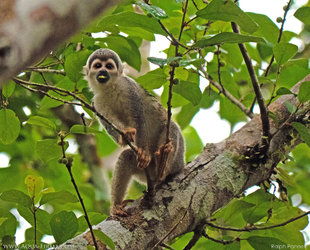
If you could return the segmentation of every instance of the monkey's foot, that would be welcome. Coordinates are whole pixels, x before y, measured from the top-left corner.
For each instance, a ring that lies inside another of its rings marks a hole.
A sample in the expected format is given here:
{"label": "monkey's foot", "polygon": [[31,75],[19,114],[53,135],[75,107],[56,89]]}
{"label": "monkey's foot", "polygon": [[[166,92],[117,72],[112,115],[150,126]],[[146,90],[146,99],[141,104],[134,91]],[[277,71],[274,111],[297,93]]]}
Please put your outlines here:
{"label": "monkey's foot", "polygon": [[130,202],[133,202],[133,200],[124,200],[120,205],[116,205],[112,208],[110,213],[111,213],[112,216],[115,216],[126,217],[130,215],[125,209],[126,205]]}
{"label": "monkey's foot", "polygon": [[151,155],[146,151],[141,148],[138,148],[137,159],[137,168],[141,170],[146,168],[149,164],[151,160]]}
{"label": "monkey's foot", "polygon": [[129,128],[126,128],[122,131],[124,135],[120,136],[120,140],[119,140],[121,145],[125,145],[129,142],[133,142],[135,141],[136,133],[136,129],[131,127],[127,127]]}
{"label": "monkey's foot", "polygon": [[158,179],[162,181],[166,176],[165,172],[167,164],[168,157],[170,153],[173,149],[174,148],[171,140],[168,140],[170,141],[164,144],[159,147],[158,151],[155,152],[155,160],[156,168],[158,171]]}

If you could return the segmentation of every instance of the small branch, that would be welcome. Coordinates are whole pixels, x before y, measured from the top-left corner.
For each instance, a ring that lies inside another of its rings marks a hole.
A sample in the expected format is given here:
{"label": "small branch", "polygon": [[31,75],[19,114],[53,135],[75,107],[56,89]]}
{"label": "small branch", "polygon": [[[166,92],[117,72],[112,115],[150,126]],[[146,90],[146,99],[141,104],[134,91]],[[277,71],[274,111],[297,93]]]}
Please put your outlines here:
{"label": "small branch", "polygon": [[[170,76],[169,81],[170,82],[169,87],[168,95],[167,108],[167,114],[168,118],[166,128],[166,142],[167,144],[170,140],[169,136],[170,130],[171,118],[172,114],[171,110],[172,108],[171,104],[172,98],[172,92],[173,86],[175,83],[174,75],[176,66],[172,65],[170,70],[169,72]],[[188,0],[186,0],[185,4],[186,5],[182,7],[183,13],[182,21],[180,30],[178,38],[179,42],[180,41],[182,36],[183,31],[186,24],[185,22],[185,18],[187,10],[188,4]],[[175,47],[175,56],[177,57],[179,54],[179,44],[177,43],[172,45],[176,46]]]}
{"label": "small branch", "polygon": [[[245,46],[244,44],[238,44],[239,47],[247,67],[251,80],[252,84],[257,100],[260,110],[261,119],[262,123],[262,129],[263,133],[262,140],[262,145],[265,152],[266,152],[269,146],[270,132],[270,126],[268,114],[268,111],[264,103],[264,101],[259,84],[258,80],[253,67],[250,56],[249,56]],[[238,34],[240,33],[238,25],[232,21],[231,25],[234,32]]]}
{"label": "small branch", "polygon": [[65,145],[64,139],[65,137],[60,131],[59,136],[61,140],[60,145],[61,146],[63,155],[62,162],[66,167],[69,173],[71,180],[72,183],[77,194],[84,213],[84,217],[86,221],[90,231],[93,241],[96,250],[98,250],[99,249],[97,244],[95,236],[88,216],[87,211],[84,204],[83,200],[81,196],[77,185],[73,176],[71,168],[72,168],[72,163],[73,159],[71,157],[71,159],[66,157],[64,145]]}
{"label": "small branch", "polygon": [[290,219],[282,223],[274,225],[263,227],[259,227],[253,226],[242,228],[234,228],[219,226],[214,224],[210,222],[205,222],[205,224],[211,227],[222,230],[228,231],[243,232],[247,232],[259,230],[266,230],[275,228],[279,227],[284,226],[301,218],[310,214],[310,211],[307,212],[301,215]]}
{"label": "small branch", "polygon": [[213,238],[209,236],[208,236],[206,232],[202,232],[202,235],[206,238],[217,243],[219,243],[225,245],[231,244],[235,242],[235,241],[239,241],[241,239],[237,238],[232,240],[225,241],[227,240],[220,240]]}
{"label": "small branch", "polygon": [[173,44],[177,45],[186,49],[190,49],[188,47],[180,43],[167,29],[159,19],[158,22],[164,31],[165,31],[172,41]]}
{"label": "small branch", "polygon": [[212,84],[215,88],[219,90],[220,94],[221,93],[227,98],[234,104],[243,112],[249,117],[252,118],[254,117],[253,113],[248,109],[238,100],[229,92],[223,88],[223,86],[217,82],[209,75],[208,74],[202,66],[200,69],[200,71],[208,81],[209,79],[210,84]]}
{"label": "small branch", "polygon": [[[277,43],[280,43],[282,36],[284,28],[284,22],[285,24],[287,14],[290,8],[290,7],[292,0],[289,0],[288,4],[286,6],[286,8],[285,8],[283,17],[281,27],[280,29],[278,38]],[[266,69],[265,73],[264,74],[265,77],[267,77],[267,75],[268,75],[275,58],[273,54],[272,57],[267,68]]]}
{"label": "small branch", "polygon": [[222,83],[221,78],[221,71],[220,73],[221,64],[219,55],[220,53],[220,45],[218,45],[217,48],[216,56],[217,56],[218,69],[217,74],[218,72],[218,82],[220,85],[223,91],[224,93],[225,91],[225,90]]}
{"label": "small branch", "polygon": [[65,77],[66,73],[65,71],[51,69],[45,68],[38,68],[34,67],[33,68],[29,68],[25,69],[28,70],[41,73],[50,73],[64,75]]}
{"label": "small branch", "polygon": [[205,229],[205,223],[200,223],[202,224],[198,225],[194,231],[194,234],[192,238],[189,242],[185,247],[183,250],[190,250],[197,242],[201,237]]}
{"label": "small branch", "polygon": [[191,207],[193,198],[196,192],[197,187],[195,187],[195,189],[192,195],[188,206],[186,210],[181,218],[169,231],[162,239],[155,244],[151,250],[154,250],[155,249],[168,237],[175,229],[184,219],[190,208]]}

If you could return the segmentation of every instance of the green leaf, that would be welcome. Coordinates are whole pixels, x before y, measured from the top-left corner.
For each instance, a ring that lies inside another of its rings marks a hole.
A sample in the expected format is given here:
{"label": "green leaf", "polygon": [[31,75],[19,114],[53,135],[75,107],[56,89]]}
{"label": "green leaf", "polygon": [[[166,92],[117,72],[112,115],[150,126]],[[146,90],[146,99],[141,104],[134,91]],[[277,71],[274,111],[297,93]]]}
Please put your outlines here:
{"label": "green leaf", "polygon": [[95,235],[101,242],[109,247],[109,248],[114,250],[115,249],[115,245],[113,241],[112,242],[111,238],[106,235],[106,234],[99,230],[93,230],[93,231]]}
{"label": "green leaf", "polygon": [[186,155],[186,160],[187,162],[192,160],[202,151],[203,147],[203,143],[197,132],[194,127],[188,126],[182,131],[183,137],[184,135],[186,150],[185,149]]}
{"label": "green leaf", "polygon": [[179,65],[181,67],[185,67],[189,65],[193,65],[197,67],[201,66],[204,62],[205,64],[205,60],[203,59],[191,59],[189,60],[180,60]]}
{"label": "green leaf", "polygon": [[73,125],[70,129],[70,133],[76,134],[80,134],[95,133],[93,134],[97,133],[101,133],[102,132],[98,130],[91,127],[89,127],[82,125],[76,124],[78,125]]}
{"label": "green leaf", "polygon": [[259,26],[258,30],[254,33],[257,34],[259,34],[265,38],[267,40],[275,44],[276,43],[277,43],[279,31],[279,29],[275,23],[267,16],[262,14],[254,13],[247,13]]}
{"label": "green leaf", "polygon": [[255,249],[259,250],[264,249],[271,249],[272,246],[284,246],[288,245],[276,238],[270,237],[255,236],[251,236],[247,238],[248,243]]}
{"label": "green leaf", "polygon": [[200,17],[210,20],[219,20],[231,22],[235,22],[245,31],[251,33],[255,32],[258,28],[258,25],[245,13],[235,4],[232,1],[228,0],[214,0],[203,9],[198,11],[196,14]]}
{"label": "green leaf", "polygon": [[136,4],[138,5],[144,10],[148,13],[150,14],[154,17],[158,19],[164,19],[168,18],[167,13],[166,15],[165,11],[157,6],[151,5],[146,4],[146,3],[141,1],[137,1]]}
{"label": "green leaf", "polygon": [[202,97],[202,94],[198,85],[192,82],[186,81],[180,81],[179,83],[173,86],[173,91],[178,94],[182,96],[186,99],[188,100],[195,106],[199,104]]}
{"label": "green leaf", "polygon": [[284,103],[286,107],[291,114],[295,112],[297,108],[296,107],[295,105],[287,101],[284,102],[286,103]]}
{"label": "green leaf", "polygon": [[71,193],[65,190],[60,191],[56,192],[55,192],[43,194],[41,199],[40,201],[40,205],[42,205],[49,202],[54,202],[58,204],[74,203],[79,201],[78,200],[77,197]]}
{"label": "green leaf", "polygon": [[83,51],[76,52],[71,54],[66,58],[64,66],[66,74],[70,79],[72,81],[75,83],[78,82],[79,79],[82,78],[82,69],[83,67],[86,63],[86,61],[91,52],[87,50],[81,50]]}
{"label": "green leaf", "polygon": [[3,109],[1,110],[0,111],[0,142],[1,142],[6,145],[11,143],[15,141],[17,138],[19,134],[20,130],[20,122],[14,111],[9,109]]}
{"label": "green leaf", "polygon": [[30,208],[32,204],[32,202],[29,196],[22,192],[18,190],[12,189],[13,190],[4,191],[0,196],[1,199],[9,202],[13,202],[18,204],[22,206]]}
{"label": "green leaf", "polygon": [[9,98],[13,93],[15,89],[15,85],[16,86],[15,82],[11,81],[8,82],[3,85],[2,92],[2,94],[7,98]]}
{"label": "green leaf", "polygon": [[164,66],[164,65],[168,64],[174,61],[177,62],[181,60],[183,58],[181,57],[170,57],[166,59],[153,57],[147,57],[147,60],[152,63],[161,67],[162,69]]}
{"label": "green leaf", "polygon": [[166,81],[167,83],[167,76],[165,73],[164,69],[160,68],[157,68],[157,69],[150,71],[144,75],[137,78],[136,80],[141,86],[147,90],[151,90],[160,88]]}
{"label": "green leaf", "polygon": [[231,32],[223,32],[221,33],[216,35],[210,38],[200,39],[197,43],[193,45],[193,47],[198,48],[203,48],[209,46],[217,45],[225,43],[239,43],[237,44],[248,42],[265,43],[264,39],[260,37],[238,34]]}
{"label": "green leaf", "polygon": [[298,48],[296,45],[288,43],[278,43],[273,49],[275,59],[279,65],[281,65],[285,63],[297,53],[298,49]]}
{"label": "green leaf", "polygon": [[165,35],[165,33],[159,24],[156,19],[151,18],[144,15],[137,14],[130,11],[124,11],[126,12],[122,12],[108,16],[104,17],[99,23],[99,27],[103,30],[112,23],[120,26],[131,27],[139,27],[143,29],[152,33],[160,34]]}
{"label": "green leaf", "polygon": [[291,94],[296,95],[288,89],[284,87],[281,87],[276,91],[276,95],[280,96],[283,95]]}
{"label": "green leaf", "polygon": [[305,24],[310,25],[310,7],[302,7],[298,9],[294,14],[295,17]]}
{"label": "green leaf", "polygon": [[66,211],[62,211],[51,217],[50,224],[53,235],[58,245],[73,237],[78,230],[78,221],[75,215],[72,211],[68,212]]}
{"label": "green leaf", "polygon": [[55,123],[48,119],[44,117],[38,116],[31,116],[27,121],[28,124],[40,126],[53,129],[56,130],[56,126]]}
{"label": "green leaf", "polygon": [[[0,208],[0,217],[3,218],[8,218],[4,221],[3,221],[1,226],[0,227],[0,238],[1,238],[6,235],[15,235],[18,224],[16,218],[13,214],[9,212],[9,209],[2,207],[4,208]],[[15,244],[14,245],[15,247]]]}
{"label": "green leaf", "polygon": [[299,89],[298,96],[299,101],[302,103],[310,100],[310,81],[306,81],[302,83]]}
{"label": "green leaf", "polygon": [[[38,230],[43,234],[51,235],[52,234],[50,225],[49,224],[51,217],[49,213],[44,210],[37,208],[36,210],[36,214],[37,230]],[[17,209],[18,213],[29,223],[33,226],[34,226],[34,220],[33,215],[30,209],[20,206]]]}
{"label": "green leaf", "polygon": [[297,122],[293,122],[292,124],[293,128],[295,128],[299,134],[306,144],[310,147],[310,135],[309,130],[306,126],[301,123]]}
{"label": "green leaf", "polygon": [[195,115],[199,110],[199,106],[193,106],[193,104],[191,103],[186,104],[188,105],[183,106],[181,110],[178,114],[176,118],[177,121],[181,128],[182,129],[184,129],[191,121]]}
{"label": "green leaf", "polygon": [[44,181],[42,177],[40,176],[28,175],[25,179],[25,183],[27,187],[28,191],[28,195],[29,194],[31,198],[38,197],[39,193],[43,190],[44,186]]}
{"label": "green leaf", "polygon": [[1,226],[8,218],[4,217],[0,217],[0,228]]}
{"label": "green leaf", "polygon": [[46,162],[52,159],[59,158],[62,156],[62,151],[61,146],[59,146],[56,139],[46,139],[44,140],[40,140],[36,142],[35,146],[35,150],[38,155],[42,160]]}

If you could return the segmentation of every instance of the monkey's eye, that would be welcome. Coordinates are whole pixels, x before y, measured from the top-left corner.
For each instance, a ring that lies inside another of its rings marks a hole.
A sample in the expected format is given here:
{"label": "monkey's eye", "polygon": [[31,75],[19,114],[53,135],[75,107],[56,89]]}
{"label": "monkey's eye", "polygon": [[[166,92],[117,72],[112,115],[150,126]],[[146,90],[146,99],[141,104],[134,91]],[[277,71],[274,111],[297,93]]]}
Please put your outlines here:
{"label": "monkey's eye", "polygon": [[94,68],[98,68],[96,69],[101,68],[102,64],[100,63],[96,63],[95,65],[94,63]]}
{"label": "monkey's eye", "polygon": [[110,63],[107,63],[106,66],[107,69],[113,69],[114,67],[114,65]]}

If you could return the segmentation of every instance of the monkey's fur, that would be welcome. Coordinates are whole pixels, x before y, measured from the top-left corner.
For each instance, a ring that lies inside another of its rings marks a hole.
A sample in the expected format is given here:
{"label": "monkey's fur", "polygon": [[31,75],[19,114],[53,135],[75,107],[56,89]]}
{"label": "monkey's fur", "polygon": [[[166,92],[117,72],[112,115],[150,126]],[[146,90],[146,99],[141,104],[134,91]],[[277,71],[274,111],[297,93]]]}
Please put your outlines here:
{"label": "monkey's fur", "polygon": [[132,175],[143,182],[147,182],[149,195],[153,195],[155,185],[165,180],[167,176],[170,176],[182,171],[184,167],[184,142],[179,128],[172,120],[170,126],[169,133],[170,141],[166,143],[167,114],[165,110],[157,100],[149,94],[132,79],[123,75],[123,66],[119,57],[114,51],[107,49],[98,49],[90,55],[84,68],[85,78],[94,94],[94,105],[97,111],[118,128],[124,132],[125,138],[120,137],[111,127],[101,120],[106,129],[114,138],[119,143],[123,145],[128,141],[135,143],[138,152],[136,155],[132,149],[125,149],[119,157],[114,172],[112,183],[112,208],[111,213],[124,216],[128,214],[125,212],[123,200]]}

